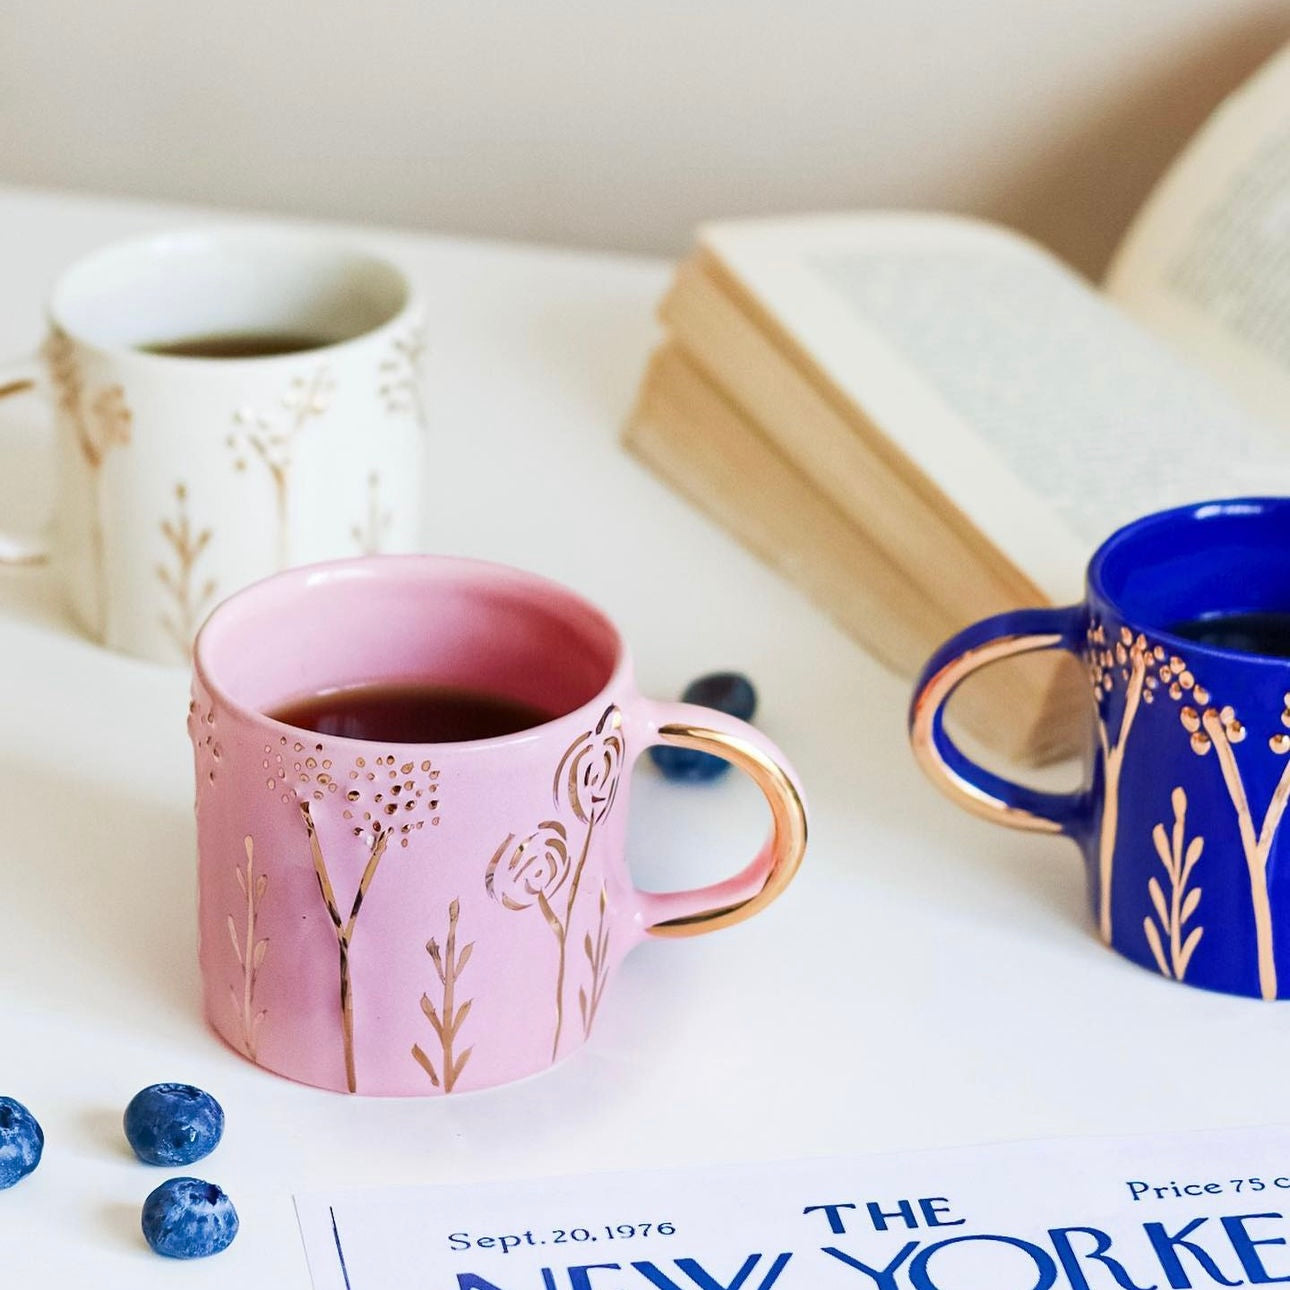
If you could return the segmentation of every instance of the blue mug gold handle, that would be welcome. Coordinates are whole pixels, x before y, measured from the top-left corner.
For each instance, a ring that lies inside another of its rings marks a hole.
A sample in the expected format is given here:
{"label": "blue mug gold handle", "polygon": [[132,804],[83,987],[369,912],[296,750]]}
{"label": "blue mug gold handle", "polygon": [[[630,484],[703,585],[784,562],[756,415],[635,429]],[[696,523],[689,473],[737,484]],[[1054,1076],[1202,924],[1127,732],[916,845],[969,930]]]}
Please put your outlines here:
{"label": "blue mug gold handle", "polygon": [[[1085,600],[1076,606],[1003,613],[967,628],[935,651],[917,683],[909,714],[910,741],[922,769],[951,799],[974,814],[1014,828],[1068,836],[1084,854],[1093,913],[1103,940],[1132,960],[1173,980],[1215,990],[1270,999],[1290,996],[1290,831],[1281,829],[1290,799],[1290,498],[1257,498],[1199,504],[1151,515],[1118,530],[1098,549],[1089,565]],[[1050,649],[1069,650],[1083,666],[1095,715],[1086,784],[1072,793],[1045,793],[994,774],[963,754],[944,727],[944,706],[957,686],[982,667],[1019,654]]]}

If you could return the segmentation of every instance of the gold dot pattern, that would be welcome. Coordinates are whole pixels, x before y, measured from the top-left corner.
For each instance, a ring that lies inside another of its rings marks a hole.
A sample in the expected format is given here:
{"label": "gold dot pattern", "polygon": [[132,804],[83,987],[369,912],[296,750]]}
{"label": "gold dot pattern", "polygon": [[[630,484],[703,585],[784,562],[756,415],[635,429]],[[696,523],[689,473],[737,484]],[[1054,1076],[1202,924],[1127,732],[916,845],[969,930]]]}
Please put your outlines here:
{"label": "gold dot pattern", "polygon": [[[1120,628],[1114,640],[1108,640],[1104,625],[1095,622],[1087,629],[1085,655],[1086,668],[1095,696],[1100,699],[1111,694],[1119,682],[1127,695],[1132,691],[1146,705],[1154,704],[1158,696],[1166,695],[1175,702],[1182,702],[1194,688],[1195,680],[1184,659],[1176,655],[1167,655],[1163,647],[1151,644],[1143,633],[1134,634],[1127,626]],[[1207,702],[1209,696],[1205,693],[1200,702]]]}
{"label": "gold dot pattern", "polygon": [[197,754],[199,776],[204,775],[208,784],[216,783],[218,763],[222,760],[223,750],[216,736],[216,719],[214,707],[205,707],[194,697],[189,703],[187,726]]}
{"label": "gold dot pattern", "polygon": [[440,823],[439,771],[428,758],[419,763],[398,758],[392,751],[372,758],[359,754],[347,770],[337,767],[320,741],[310,745],[281,736],[277,746],[265,744],[263,766],[270,773],[265,782],[270,791],[278,791],[282,801],[321,803],[336,795],[344,803],[340,816],[348,822],[352,836],[362,839],[370,849],[381,836],[387,836],[387,844],[397,838],[402,848],[408,848],[410,838],[428,823],[432,828]]}
{"label": "gold dot pattern", "polygon": [[[1115,691],[1118,682],[1125,684],[1127,696],[1130,686],[1140,685],[1138,695],[1146,706],[1165,696],[1181,705],[1177,714],[1194,753],[1201,756],[1210,752],[1216,737],[1229,747],[1245,742],[1249,730],[1231,705],[1214,706],[1210,690],[1199,682],[1184,657],[1168,653],[1161,645],[1151,645],[1141,633],[1135,636],[1129,628],[1121,627],[1111,641],[1103,624],[1094,622],[1086,632],[1085,665],[1094,694],[1099,700]],[[1268,748],[1278,756],[1290,753],[1290,713],[1290,690],[1283,695],[1283,708],[1278,718],[1284,730],[1268,735]]]}

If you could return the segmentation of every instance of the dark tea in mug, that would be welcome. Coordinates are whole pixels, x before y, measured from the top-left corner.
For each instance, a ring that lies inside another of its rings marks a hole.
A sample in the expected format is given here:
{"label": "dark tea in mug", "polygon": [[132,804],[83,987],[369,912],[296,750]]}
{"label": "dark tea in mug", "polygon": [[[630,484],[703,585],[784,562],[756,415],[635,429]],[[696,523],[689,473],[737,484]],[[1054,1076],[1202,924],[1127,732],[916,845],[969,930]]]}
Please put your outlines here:
{"label": "dark tea in mug", "polygon": [[327,735],[353,739],[394,743],[448,743],[490,738],[513,734],[549,722],[556,715],[520,701],[479,690],[414,681],[356,685],[305,696],[281,705],[266,714],[289,725]]}
{"label": "dark tea in mug", "polygon": [[143,344],[136,347],[147,353],[165,356],[216,359],[241,359],[278,356],[318,349],[333,343],[333,338],[312,334],[285,332],[235,332],[197,335]]}
{"label": "dark tea in mug", "polygon": [[1245,653],[1290,659],[1290,612],[1265,611],[1255,612],[1213,614],[1172,624],[1169,630],[1174,634],[1202,645]]}

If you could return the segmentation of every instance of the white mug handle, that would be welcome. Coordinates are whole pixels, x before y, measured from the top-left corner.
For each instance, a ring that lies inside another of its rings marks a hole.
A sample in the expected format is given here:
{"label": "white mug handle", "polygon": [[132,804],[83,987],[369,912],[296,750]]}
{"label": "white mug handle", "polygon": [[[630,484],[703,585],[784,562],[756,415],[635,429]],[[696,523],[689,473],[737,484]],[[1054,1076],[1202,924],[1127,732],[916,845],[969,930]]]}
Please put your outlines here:
{"label": "white mug handle", "polygon": [[[0,530],[0,566],[30,566],[44,563],[48,557],[48,548],[43,544],[30,538],[13,535]],[[36,358],[27,358],[0,365],[0,399],[37,390],[40,368]]]}

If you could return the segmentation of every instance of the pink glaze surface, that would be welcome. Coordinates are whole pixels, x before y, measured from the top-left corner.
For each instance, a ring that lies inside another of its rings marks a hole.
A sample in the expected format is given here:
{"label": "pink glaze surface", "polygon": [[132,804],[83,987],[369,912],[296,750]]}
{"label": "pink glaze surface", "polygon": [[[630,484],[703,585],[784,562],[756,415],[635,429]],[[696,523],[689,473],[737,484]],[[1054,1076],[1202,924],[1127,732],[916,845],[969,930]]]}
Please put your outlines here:
{"label": "pink glaze surface", "polygon": [[[592,1034],[613,970],[654,924],[746,899],[765,883],[770,860],[766,850],[732,880],[698,892],[641,894],[631,882],[623,850],[631,767],[668,721],[697,723],[740,735],[792,773],[775,747],[745,724],[707,709],[649,702],[635,691],[629,657],[615,628],[598,610],[560,585],[504,566],[429,556],[380,556],[289,571],[238,593],[216,610],[197,639],[189,727],[196,754],[200,952],[207,1018],[223,1040],[265,1068],[314,1086],[379,1095],[439,1094],[488,1087],[534,1074],[572,1053]],[[566,714],[514,736],[460,743],[386,745],[301,731],[262,714],[284,701],[340,685],[414,678],[487,690]]]}

